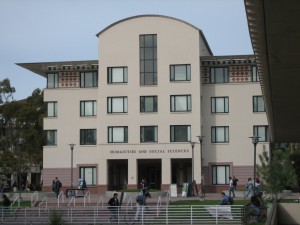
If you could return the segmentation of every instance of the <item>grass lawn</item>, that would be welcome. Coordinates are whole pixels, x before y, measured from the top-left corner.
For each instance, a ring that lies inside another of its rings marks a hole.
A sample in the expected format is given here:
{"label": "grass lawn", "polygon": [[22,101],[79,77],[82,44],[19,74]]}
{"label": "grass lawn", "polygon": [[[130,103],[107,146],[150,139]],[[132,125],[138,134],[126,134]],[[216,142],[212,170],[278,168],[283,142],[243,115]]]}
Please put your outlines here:
{"label": "grass lawn", "polygon": [[[207,200],[203,201],[195,200],[179,200],[171,203],[170,205],[218,205],[219,200]],[[251,200],[234,200],[234,204],[232,205],[245,205],[251,202],[249,201]]]}
{"label": "grass lawn", "polygon": [[[21,203],[20,201],[20,206],[23,207],[30,207],[31,206],[31,202],[29,201],[22,201]],[[13,207],[17,207],[18,206],[18,202],[15,202],[13,206]],[[3,206],[2,202],[0,202],[0,206]]]}

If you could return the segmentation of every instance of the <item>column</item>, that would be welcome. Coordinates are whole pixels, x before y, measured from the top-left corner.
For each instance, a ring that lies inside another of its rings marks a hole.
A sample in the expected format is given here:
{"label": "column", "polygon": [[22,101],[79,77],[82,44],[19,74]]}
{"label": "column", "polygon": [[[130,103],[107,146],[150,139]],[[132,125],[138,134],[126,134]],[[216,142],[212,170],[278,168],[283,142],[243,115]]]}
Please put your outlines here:
{"label": "column", "polygon": [[135,159],[128,159],[128,181],[127,188],[130,189],[136,189],[137,187],[138,179],[137,181],[138,177],[137,179],[138,174],[137,169],[137,159],[133,158]]}
{"label": "column", "polygon": [[161,189],[164,190],[169,190],[169,186],[171,183],[171,159],[169,158],[163,158],[162,161],[162,180]]}

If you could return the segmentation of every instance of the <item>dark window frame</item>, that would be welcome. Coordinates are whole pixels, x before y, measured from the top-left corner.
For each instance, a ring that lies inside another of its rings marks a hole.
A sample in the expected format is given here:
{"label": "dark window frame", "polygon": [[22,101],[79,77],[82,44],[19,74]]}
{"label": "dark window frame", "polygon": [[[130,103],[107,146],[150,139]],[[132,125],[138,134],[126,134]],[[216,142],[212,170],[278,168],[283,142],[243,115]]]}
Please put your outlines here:
{"label": "dark window frame", "polygon": [[[191,140],[191,125],[170,125],[170,142],[190,142]],[[185,127],[186,129],[186,139],[182,140],[184,139],[178,139],[178,133],[176,133],[180,131],[181,130],[176,130],[176,129]]]}
{"label": "dark window frame", "polygon": [[[97,114],[97,101],[95,100],[82,100],[84,101],[80,101],[80,116],[83,117],[96,116]],[[91,102],[93,103],[92,107],[94,108],[92,110],[93,114],[91,115],[86,115],[86,103],[90,103]],[[83,106],[83,110],[82,108]],[[85,112],[82,112],[83,111]]]}
{"label": "dark window frame", "polygon": [[[108,126],[108,143],[128,143],[128,126]],[[113,131],[114,133],[114,128],[123,128],[123,130],[124,140],[122,141],[114,141],[114,136]]]}
{"label": "dark window frame", "polygon": [[[229,126],[212,126],[211,129],[211,143],[229,143]],[[224,132],[224,141],[217,140],[217,131],[218,129],[216,128],[223,128]]]}
{"label": "dark window frame", "polygon": [[[80,72],[80,88],[89,88],[98,87],[98,73],[95,71],[88,71],[86,72]],[[86,84],[87,76],[88,74],[92,73],[92,85],[88,85]]]}
{"label": "dark window frame", "polygon": [[[113,97],[107,97],[107,113],[111,114],[120,113],[128,113],[128,105],[127,107],[128,101],[128,97],[126,96],[115,96]],[[121,112],[114,112],[113,109],[113,99],[123,99],[123,111]],[[125,102],[125,98],[126,100],[126,105]]]}
{"label": "dark window frame", "polygon": [[[229,83],[229,67],[213,67],[211,68],[210,69],[210,83]],[[217,81],[220,80],[216,78],[220,78],[216,76],[216,69],[223,69],[222,74],[223,72],[222,77],[222,81]]]}
{"label": "dark window frame", "polygon": [[[117,84],[128,83],[128,67],[124,66],[120,66],[118,67],[108,67],[107,70],[107,83],[110,84]],[[123,81],[121,82],[114,82],[113,79],[113,70],[115,69],[119,69],[122,68],[123,70]]]}
{"label": "dark window frame", "polygon": [[[191,81],[191,64],[173,64],[171,65],[170,66],[170,81],[173,82],[187,81]],[[184,66],[186,67],[185,70],[186,74],[185,72],[185,77],[187,78],[183,79],[176,79],[176,67],[182,67],[180,66]]]}
{"label": "dark window frame", "polygon": [[[145,113],[158,112],[158,96],[156,95],[152,95],[154,96],[140,96],[140,111],[141,113]],[[153,100],[153,106],[152,104],[153,111],[146,111],[145,103],[147,98],[152,98]]]}
{"label": "dark window frame", "polygon": [[[157,143],[158,141],[158,126],[140,126],[140,143]],[[152,132],[154,133],[151,133]],[[152,134],[149,134],[150,133]],[[153,140],[150,140],[151,139]]]}
{"label": "dark window frame", "polygon": [[[253,127],[253,136],[259,137],[259,142],[268,142],[269,140],[269,126],[267,125],[256,125],[254,126]],[[259,134],[259,128],[264,128],[264,135]]]}
{"label": "dark window frame", "polygon": [[[170,111],[173,112],[191,112],[192,110],[192,101],[191,97],[192,98],[190,94],[186,94],[188,95],[170,95]],[[176,107],[176,97],[186,97],[186,108],[188,109],[184,110],[177,110]]]}
{"label": "dark window frame", "polygon": [[[229,184],[230,169],[230,165],[212,165],[212,185],[224,185]],[[220,167],[225,167],[225,183],[219,183],[217,179],[218,176],[217,171],[218,171],[217,168]],[[214,175],[214,168],[216,168],[216,181],[215,183],[214,177],[215,173]],[[228,170],[228,175],[227,173]]]}
{"label": "dark window frame", "polygon": [[[97,143],[97,130],[95,129],[80,129],[80,145],[96,145]],[[90,137],[91,136],[93,137]]]}
{"label": "dark window frame", "polygon": [[[253,96],[252,100],[253,106],[253,112],[266,112],[266,109],[263,96],[261,95],[259,96]],[[258,103],[258,99],[262,99],[263,101],[263,108],[261,111]]]}
{"label": "dark window frame", "polygon": [[[211,113],[229,113],[229,97],[227,96],[219,96],[221,97],[217,96],[219,97],[211,97]],[[224,101],[223,111],[217,111],[217,108],[216,99],[223,99]],[[227,104],[227,112],[226,109],[226,102]]]}

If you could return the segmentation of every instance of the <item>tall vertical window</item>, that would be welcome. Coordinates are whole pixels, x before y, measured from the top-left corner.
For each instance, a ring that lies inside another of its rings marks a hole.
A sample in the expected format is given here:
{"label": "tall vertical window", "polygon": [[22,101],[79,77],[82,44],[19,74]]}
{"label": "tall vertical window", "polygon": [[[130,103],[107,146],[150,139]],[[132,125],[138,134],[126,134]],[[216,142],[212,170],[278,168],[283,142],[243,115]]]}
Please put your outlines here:
{"label": "tall vertical window", "polygon": [[110,113],[126,113],[128,112],[127,103],[127,97],[108,97],[107,100],[107,112]]}
{"label": "tall vertical window", "polygon": [[157,96],[141,96],[140,99],[140,112],[155,112],[159,111],[157,109]]}
{"label": "tall vertical window", "polygon": [[157,83],[157,35],[153,34],[151,35],[140,35],[140,84],[143,85],[156,85]]}
{"label": "tall vertical window", "polygon": [[211,128],[211,139],[212,143],[228,143],[229,141],[229,127],[227,126],[216,126]]}
{"label": "tall vertical window", "polygon": [[229,75],[228,68],[226,67],[214,67],[216,68],[211,68],[210,81],[210,83],[228,83],[229,81]]}
{"label": "tall vertical window", "polygon": [[265,111],[265,106],[263,96],[253,96],[253,112],[265,112],[266,110]]}
{"label": "tall vertical window", "polygon": [[188,64],[184,65],[170,65],[170,80],[173,81],[190,81],[191,79],[191,66]]}
{"label": "tall vertical window", "polygon": [[80,116],[96,116],[97,112],[96,101],[80,101]]}
{"label": "tall vertical window", "polygon": [[156,126],[141,126],[140,129],[140,141],[141,143],[150,142],[157,142],[158,140],[158,135],[157,130],[158,132],[158,127]]}
{"label": "tall vertical window", "polygon": [[175,96],[170,96],[171,106],[171,112],[182,112],[191,111],[191,95],[177,95]]}
{"label": "tall vertical window", "polygon": [[228,97],[212,97],[211,100],[211,112],[214,113],[228,113],[229,111],[229,102]]}
{"label": "tall vertical window", "polygon": [[47,88],[58,88],[59,84],[59,80],[58,82],[59,78],[58,80],[59,76],[58,73],[50,73],[52,74],[47,74]]}
{"label": "tall vertical window", "polygon": [[189,142],[191,139],[191,126],[189,125],[171,125],[170,128],[170,141],[173,142]]}
{"label": "tall vertical window", "polygon": [[114,127],[108,127],[108,143],[128,143],[128,127],[126,126],[118,126]]}
{"label": "tall vertical window", "polygon": [[258,71],[256,66],[253,66],[252,69],[252,82],[259,82],[259,78]]}
{"label": "tall vertical window", "polygon": [[81,72],[80,75],[80,87],[97,87],[98,79],[98,77],[97,72]]}
{"label": "tall vertical window", "polygon": [[128,81],[128,71],[127,67],[108,67],[108,75],[107,82],[110,83],[127,83]]}
{"label": "tall vertical window", "polygon": [[57,117],[57,103],[56,101],[54,102],[46,102],[46,114],[47,112],[46,116],[49,117]]}
{"label": "tall vertical window", "polygon": [[46,141],[46,146],[56,146],[57,144],[57,130],[47,130],[45,131],[46,133],[46,138],[45,143]]}
{"label": "tall vertical window", "polygon": [[259,142],[267,142],[269,140],[268,127],[269,126],[265,126],[264,125],[260,126],[254,126],[253,129],[253,135],[257,137],[259,137]]}
{"label": "tall vertical window", "polygon": [[80,145],[96,145],[96,129],[80,129]]}
{"label": "tall vertical window", "polygon": [[229,165],[213,165],[212,168],[212,184],[214,185],[225,184],[229,184],[230,169]]}
{"label": "tall vertical window", "polygon": [[80,175],[79,173],[80,178],[85,179],[87,185],[96,185],[96,167],[80,167]]}

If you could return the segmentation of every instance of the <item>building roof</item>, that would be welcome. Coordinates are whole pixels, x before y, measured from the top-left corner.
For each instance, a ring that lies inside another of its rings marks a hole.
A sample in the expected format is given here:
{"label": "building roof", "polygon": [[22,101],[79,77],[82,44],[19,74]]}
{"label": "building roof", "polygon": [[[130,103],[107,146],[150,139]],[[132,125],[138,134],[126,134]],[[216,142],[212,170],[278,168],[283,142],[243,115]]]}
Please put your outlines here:
{"label": "building roof", "polygon": [[300,18],[299,14],[300,10],[300,0],[294,0],[285,1],[281,0],[244,0],[248,22],[249,30],[253,48],[256,57],[262,89],[266,104],[268,120],[270,125],[271,139],[274,142],[286,142],[291,143],[300,141],[300,123],[299,114],[300,106],[299,101],[300,65],[298,61],[300,58]]}

